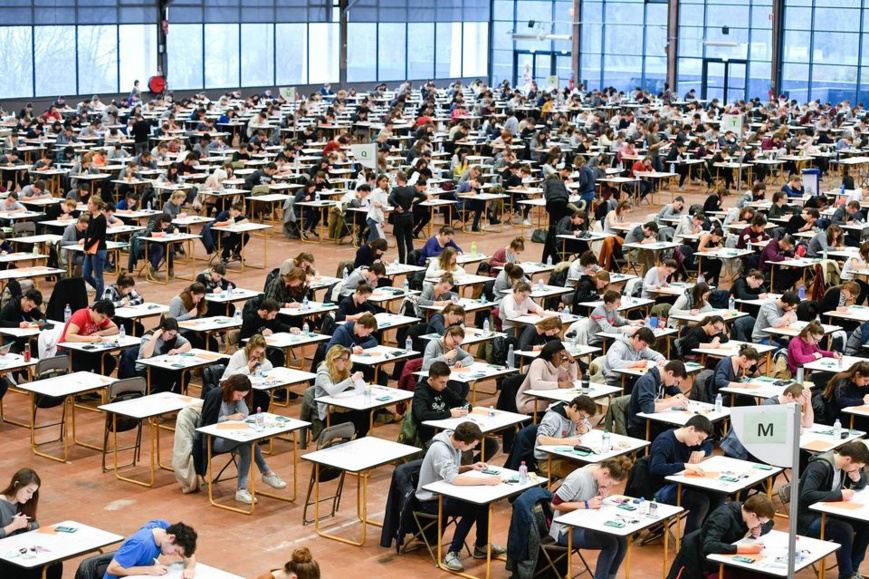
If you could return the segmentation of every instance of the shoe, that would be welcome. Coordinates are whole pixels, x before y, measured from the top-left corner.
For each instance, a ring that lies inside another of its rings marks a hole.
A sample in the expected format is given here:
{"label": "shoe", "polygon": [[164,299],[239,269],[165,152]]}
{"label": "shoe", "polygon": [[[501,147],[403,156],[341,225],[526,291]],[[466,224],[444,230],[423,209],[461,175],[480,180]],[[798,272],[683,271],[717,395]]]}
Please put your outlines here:
{"label": "shoe", "polygon": [[[487,556],[487,552],[485,544],[484,546],[474,545],[473,559],[485,559]],[[506,548],[498,545],[492,544],[491,547],[491,555],[494,559],[494,557],[502,555],[506,553]]]}
{"label": "shoe", "polygon": [[264,483],[273,488],[278,489],[282,489],[286,488],[287,484],[279,478],[278,474],[272,473],[268,475],[263,475],[262,479]]}
{"label": "shoe", "polygon": [[234,261],[241,261],[241,254],[236,252],[234,252],[231,257],[231,260]]}
{"label": "shoe", "polygon": [[305,240],[309,240],[308,232],[303,230],[303,231],[300,232],[301,238]]}
{"label": "shoe", "polygon": [[489,221],[490,225],[497,225],[501,224],[501,220],[498,219],[493,217],[494,218],[490,218]]}
{"label": "shoe", "polygon": [[522,223],[522,225],[527,227],[530,226],[531,226],[531,224],[530,220],[526,219],[524,219]]}
{"label": "shoe", "polygon": [[154,281],[158,281],[160,280],[159,275],[157,269],[151,265],[148,266],[147,278],[150,280]]}
{"label": "shoe", "polygon": [[319,233],[315,230],[312,230],[308,232],[314,236],[314,237],[318,238],[320,237]]}
{"label": "shoe", "polygon": [[472,227],[471,231],[477,233],[481,232],[481,229],[478,227]]}
{"label": "shoe", "polygon": [[224,264],[226,264],[230,261],[230,257],[227,255],[222,255],[220,259],[220,262]]}
{"label": "shoe", "polygon": [[242,503],[247,504],[254,504],[258,501],[253,498],[247,489],[237,489],[235,496],[235,500]]}
{"label": "shoe", "polygon": [[444,558],[443,564],[445,568],[451,571],[462,572],[464,571],[464,567],[461,561],[460,554],[459,552],[448,552]]}
{"label": "shoe", "polygon": [[413,231],[412,233],[412,237],[415,239],[419,239],[419,237],[420,233],[417,231]]}

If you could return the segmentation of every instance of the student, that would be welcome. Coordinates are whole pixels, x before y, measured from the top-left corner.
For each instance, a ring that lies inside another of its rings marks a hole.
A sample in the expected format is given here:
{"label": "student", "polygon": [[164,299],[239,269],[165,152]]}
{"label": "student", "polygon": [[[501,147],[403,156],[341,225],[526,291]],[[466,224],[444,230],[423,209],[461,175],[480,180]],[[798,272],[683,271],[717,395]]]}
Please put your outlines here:
{"label": "student", "polygon": [[[144,303],[144,298],[135,291],[135,279],[125,270],[121,270],[115,283],[106,287],[103,294],[102,299],[111,301],[115,308],[127,307],[140,305]],[[116,325],[123,325],[127,334],[134,335],[142,335],[144,328],[141,323],[134,319],[122,318],[116,318],[114,321]]]}
{"label": "student", "polygon": [[[354,389],[357,381],[364,381],[363,373],[359,371],[351,374],[352,364],[350,360],[351,352],[348,348],[340,345],[335,345],[328,350],[324,359],[317,369],[315,384],[315,398],[337,395],[344,391]],[[366,436],[370,427],[370,410],[347,410],[335,407],[331,413],[330,424],[333,425],[347,422],[351,422],[354,426],[357,439]],[[318,418],[325,424],[327,419],[328,404],[317,403]]]}
{"label": "student", "polygon": [[758,267],[764,274],[768,274],[775,281],[771,288],[775,291],[785,292],[793,287],[796,282],[800,280],[803,274],[802,268],[788,268],[778,267],[773,274],[773,264],[781,262],[794,257],[795,240],[793,236],[786,234],[781,238],[775,237],[770,240],[761,252]]}
{"label": "student", "polygon": [[830,287],[826,290],[821,303],[821,310],[825,312],[833,311],[842,312],[846,312],[850,306],[855,305],[860,293],[860,286],[854,281],[844,281],[841,285]]}
{"label": "student", "polygon": [[[43,296],[39,290],[32,288],[19,297],[9,300],[0,312],[0,327],[7,328],[26,328],[35,323],[39,323],[45,318],[40,309],[43,302]],[[10,350],[16,353],[22,353],[28,338],[16,338]],[[0,380],[0,385],[4,384]]]}
{"label": "student", "polygon": [[[168,571],[168,564],[180,558],[184,563],[184,577],[194,577],[196,562],[195,552],[197,544],[197,534],[194,529],[182,523],[170,524],[167,520],[157,519],[149,522],[124,541],[114,555],[106,571],[104,579],[116,579],[131,575],[165,575]],[[160,562],[160,556],[169,559],[166,564]]]}
{"label": "student", "polygon": [[275,276],[265,289],[264,298],[271,298],[278,302],[282,308],[301,308],[304,298],[307,294],[307,290],[306,286],[307,276],[305,269],[293,265],[292,260],[287,260],[280,266],[279,275]]}
{"label": "student", "polygon": [[325,347],[327,351],[335,345],[339,344],[351,349],[353,354],[360,354],[366,349],[372,348],[378,345],[376,338],[370,334],[377,331],[378,325],[374,315],[365,312],[356,322],[349,321],[344,324],[337,327],[332,337]]}
{"label": "student", "polygon": [[101,198],[95,197],[88,200],[88,212],[92,215],[85,232],[83,246],[84,250],[83,279],[94,288],[97,296],[102,296],[104,291],[104,284],[103,273],[107,252],[107,240],[106,236],[107,224],[106,218],[102,211],[105,204]]}
{"label": "student", "polygon": [[422,248],[420,260],[417,265],[425,265],[430,258],[435,258],[439,256],[448,248],[454,249],[456,253],[463,254],[462,249],[454,242],[455,230],[450,226],[443,226],[436,235],[428,239]]}
{"label": "student", "polygon": [[[711,513],[702,527],[690,535],[686,534],[683,538],[681,548],[666,579],[705,579],[719,574],[719,563],[708,561],[707,556],[714,554],[736,554],[752,556],[761,553],[764,547],[762,542],[751,543],[742,540],[749,537],[756,539],[769,532],[774,525],[775,505],[767,495],[759,493],[748,498],[743,502],[733,501],[721,506]],[[765,575],[741,569],[737,572],[725,571],[725,577],[756,578],[765,577]],[[742,541],[738,546],[733,544]]]}
{"label": "student", "polygon": [[455,249],[448,247],[438,256],[430,259],[425,274],[425,278],[430,280],[439,278],[446,274],[452,275],[454,279],[460,279],[468,274],[462,267],[457,264],[457,253]]}
{"label": "student", "polygon": [[[802,384],[791,384],[785,388],[781,394],[765,399],[760,405],[782,405],[796,403],[800,404],[802,413],[800,424],[802,428],[811,428],[814,423],[814,412],[811,399],[812,393],[810,388],[804,388]],[[732,428],[721,442],[720,447],[726,456],[743,460],[749,460],[755,462],[762,462],[754,458],[743,446]]]}
{"label": "student", "polygon": [[669,312],[668,319],[668,326],[672,328],[677,328],[681,322],[673,316],[678,315],[696,315],[712,311],[712,306],[709,302],[712,292],[711,288],[704,282],[698,282],[691,287],[687,288],[676,300]]}
{"label": "student", "polygon": [[[99,300],[90,307],[80,309],[73,313],[65,325],[57,343],[61,344],[65,342],[85,342],[94,343],[104,341],[106,336],[118,335],[118,328],[112,321],[116,309],[109,300]],[[100,352],[87,352],[77,351],[71,358],[71,367],[73,372],[86,371],[98,373],[102,372],[107,376],[111,375],[116,367],[116,358],[109,355],[105,356]],[[63,347],[58,345],[58,355],[65,355],[68,351]]]}
{"label": "student", "polygon": [[598,270],[593,276],[587,277],[583,277],[574,295],[572,312],[576,315],[581,315],[588,312],[589,307],[580,305],[585,303],[601,301],[608,290],[609,292],[611,278],[609,272],[602,270]]}
{"label": "student", "polygon": [[343,282],[341,286],[340,294],[343,298],[352,295],[358,286],[364,284],[368,285],[372,288],[377,288],[379,279],[385,277],[386,273],[385,267],[382,262],[377,262],[368,267],[361,267],[351,272]]}
{"label": "student", "polygon": [[675,259],[670,258],[665,260],[661,265],[650,268],[646,273],[643,282],[641,298],[654,300],[656,297],[652,290],[659,290],[670,286],[669,279],[678,270],[678,264]]}
{"label": "student", "polygon": [[[0,539],[39,529],[40,525],[37,518],[37,509],[39,501],[39,490],[41,486],[41,479],[34,470],[27,468],[22,468],[12,476],[8,485],[0,494]],[[64,573],[62,563],[55,563],[47,566],[23,567],[0,560],[0,574],[6,577],[13,577],[23,579],[60,579]]]}
{"label": "student", "polygon": [[[207,305],[205,298],[205,288],[202,284],[194,282],[180,293],[172,298],[168,304],[169,310],[165,317],[175,318],[179,322],[206,317]],[[189,330],[183,332],[194,348],[216,351],[216,340],[203,332]]]}
{"label": "student", "polygon": [[444,335],[446,329],[452,326],[459,325],[463,325],[466,313],[463,307],[457,304],[447,303],[441,311],[433,314],[429,320],[428,324],[427,333],[434,333]]}
{"label": "student", "polygon": [[[666,360],[664,356],[655,350],[656,340],[654,333],[650,328],[640,327],[630,336],[623,336],[613,341],[612,345],[608,348],[603,365],[603,374],[608,385],[618,386],[621,382],[624,375],[617,372],[618,369],[647,368],[649,361],[657,363],[660,367],[664,365]],[[626,381],[634,382],[629,376]]]}
{"label": "student", "polygon": [[603,304],[596,306],[589,316],[588,333],[588,345],[596,346],[602,343],[603,339],[597,334],[609,332],[621,332],[627,334],[632,334],[641,323],[640,321],[629,321],[617,313],[621,303],[621,294],[614,290],[608,290],[603,297]]}
{"label": "student", "polygon": [[517,351],[540,351],[548,343],[555,341],[560,342],[560,336],[563,326],[560,317],[546,317],[533,325],[526,326],[519,337]]}
{"label": "student", "polygon": [[377,313],[376,307],[368,301],[374,290],[371,286],[366,283],[362,283],[356,287],[354,292],[350,295],[344,296],[339,303],[335,318],[336,322],[347,321],[357,321],[364,313],[369,313],[373,315]]}
{"label": "student", "polygon": [[[203,285],[206,290],[206,294],[215,293],[221,293],[228,290],[230,286],[236,287],[226,277],[226,266],[222,263],[218,263],[199,274],[195,277],[195,282]],[[214,316],[225,315],[231,318],[234,314],[236,309],[234,304],[226,304],[215,302],[207,302],[206,316]],[[228,311],[225,307],[229,305]]]}
{"label": "student", "polygon": [[[629,231],[625,239],[625,244],[629,243],[645,245],[650,244],[657,243],[658,225],[654,221],[650,221],[643,224],[639,224]],[[632,256],[635,262],[644,266],[644,271],[647,271],[656,265],[654,251],[642,249],[631,249]]]}
{"label": "student", "polygon": [[503,330],[510,335],[514,334],[515,323],[509,320],[531,313],[542,315],[546,312],[542,307],[530,298],[531,288],[528,283],[520,281],[516,283],[513,289],[513,293],[506,295],[501,303],[500,312]]}
{"label": "student", "polygon": [[796,376],[798,368],[813,361],[824,358],[832,358],[839,359],[843,356],[841,353],[828,350],[821,350],[819,344],[824,336],[824,330],[821,324],[817,321],[813,320],[800,331],[799,335],[790,340],[788,347],[788,354],[787,358],[788,368],[792,376]]}
{"label": "student", "polygon": [[[869,449],[863,441],[853,441],[842,445],[839,449],[812,456],[800,476],[797,533],[811,537],[820,538],[821,518],[819,513],[809,510],[810,505],[820,502],[847,502],[853,500],[855,491],[865,488],[866,478],[863,470],[869,462]],[[835,553],[838,566],[839,579],[856,579],[861,577],[859,570],[869,545],[869,524],[855,519],[841,519],[827,514],[824,529],[824,540],[839,544],[840,548]]]}
{"label": "student", "polygon": [[769,345],[779,342],[772,335],[763,330],[774,328],[786,327],[797,321],[796,310],[800,302],[798,294],[792,291],[786,291],[781,297],[768,299],[762,304],[752,331],[752,342]]}
{"label": "student", "polygon": [[383,209],[388,206],[388,198],[389,178],[385,175],[380,174],[376,180],[376,186],[373,190],[369,198],[369,202],[366,219],[369,229],[369,234],[368,241],[370,242],[376,239],[386,239],[386,235],[383,226],[386,217]]}
{"label": "student", "polygon": [[539,424],[535,444],[534,455],[538,462],[538,470],[542,476],[565,477],[577,467],[574,462],[567,459],[553,458],[551,462],[551,471],[548,470],[547,454],[543,450],[538,450],[538,446],[555,445],[565,445],[570,446],[583,444],[580,436],[590,431],[592,427],[588,421],[597,411],[596,405],[593,399],[586,395],[581,395],[574,398],[568,403],[563,402],[552,404],[547,410]]}
{"label": "student", "polygon": [[737,354],[720,359],[715,366],[713,391],[710,395],[715,396],[722,388],[733,387],[739,387],[742,379],[753,376],[756,372],[756,367],[760,357],[758,352],[751,344],[740,344]]}
{"label": "student", "polygon": [[502,270],[496,277],[493,286],[494,301],[500,304],[504,298],[517,282],[522,281],[528,283],[530,279],[525,276],[524,270],[520,265],[508,263],[504,265]]}
{"label": "student", "polygon": [[451,274],[444,274],[439,280],[433,283],[429,282],[424,282],[422,291],[415,305],[416,315],[423,319],[428,310],[422,309],[426,306],[434,306],[443,307],[451,303],[454,299],[458,301],[459,295],[449,290],[454,286],[454,280]]}
{"label": "student", "polygon": [[[221,251],[221,263],[227,263],[230,261],[241,261],[241,253],[243,248],[248,242],[250,238],[250,234],[246,233],[241,234],[237,233],[223,233],[216,230],[212,229],[212,233],[217,233],[220,239]],[[240,203],[233,203],[228,210],[221,211],[216,217],[212,227],[224,227],[249,223],[249,221],[244,215],[244,206]]]}
{"label": "student", "polygon": [[519,412],[525,414],[530,414],[536,411],[541,411],[545,405],[543,401],[525,393],[530,389],[539,390],[572,389],[578,377],[578,365],[576,361],[565,348],[562,340],[553,340],[544,346],[537,357],[531,363],[523,381],[516,394],[516,405]]}
{"label": "student", "polygon": [[844,422],[849,419],[848,415],[841,411],[845,408],[869,404],[869,362],[862,361],[852,365],[849,369],[836,373],[828,382],[823,397],[827,406],[827,421],[832,422],[837,419]]}
{"label": "student", "polygon": [[[456,486],[496,486],[502,483],[498,475],[469,475],[469,471],[482,471],[489,467],[481,461],[467,466],[461,464],[462,453],[474,449],[484,437],[477,423],[467,421],[458,425],[455,431],[443,431],[433,438],[423,461],[415,494],[423,511],[434,514],[439,512],[438,496],[424,488],[430,484],[441,481]],[[444,516],[458,517],[458,523],[443,564],[450,571],[462,572],[464,567],[461,561],[461,551],[472,526],[476,523],[476,539],[473,551],[474,559],[486,559],[489,540],[489,524],[488,505],[479,505],[444,496],[442,502]],[[505,554],[506,548],[491,543],[490,548],[492,557]]]}
{"label": "student", "polygon": [[675,407],[687,407],[688,399],[682,392],[680,385],[688,376],[683,362],[678,360],[670,361],[662,368],[652,367],[641,377],[636,382],[631,392],[628,408],[628,417],[627,434],[633,438],[654,440],[664,429],[656,427],[657,423],[653,424],[647,438],[646,432],[647,420],[638,416],[639,412],[650,414],[663,411]]}
{"label": "student", "polygon": [[[677,484],[666,481],[665,477],[688,471],[700,473],[704,472],[699,463],[712,453],[712,446],[706,439],[714,433],[714,426],[706,416],[696,415],[689,419],[683,427],[667,430],[656,437],[650,449],[649,478],[650,487],[658,489],[655,494],[655,499],[663,504],[677,505]],[[684,532],[685,537],[700,527],[709,512],[714,510],[723,503],[726,497],[724,493],[708,491],[701,489],[682,486],[680,505],[689,511]]]}
{"label": "student", "polygon": [[509,263],[517,264],[520,262],[519,257],[525,249],[525,239],[522,237],[516,237],[511,241],[507,247],[502,247],[494,252],[490,260],[490,268],[501,267]]}
{"label": "student", "polygon": [[739,300],[749,300],[766,299],[766,294],[763,286],[765,282],[764,274],[760,271],[756,269],[752,269],[745,275],[734,280],[730,290],[730,293],[733,298]]}
{"label": "student", "polygon": [[572,261],[568,271],[567,279],[579,279],[577,291],[581,293],[589,293],[594,289],[593,276],[602,268],[599,268],[597,257],[591,250],[582,253],[577,260]]}
{"label": "student", "polygon": [[[175,355],[190,351],[192,347],[189,341],[179,333],[178,322],[173,318],[163,318],[158,327],[144,334],[141,340],[137,359],[141,360],[164,355]],[[178,393],[186,392],[189,379],[189,372],[152,367],[137,363],[135,368],[138,375],[149,381],[149,393],[172,391]]]}
{"label": "student", "polygon": [[810,241],[808,245],[807,252],[808,257],[816,258],[823,257],[826,252],[831,251],[843,250],[845,246],[843,231],[839,225],[831,225],[824,230],[818,231]]}
{"label": "student", "polygon": [[[568,475],[553,495],[551,506],[554,513],[554,518],[578,509],[601,509],[602,501],[618,483],[626,480],[632,467],[632,460],[625,456],[620,456],[576,469]],[[575,527],[572,531],[572,546],[576,549],[600,550],[593,579],[612,579],[617,576],[620,566],[627,552],[627,537]],[[568,546],[568,533],[572,529],[553,520],[550,529],[550,536],[563,546]]]}
{"label": "student", "polygon": [[700,361],[701,355],[694,352],[694,350],[701,347],[718,348],[722,344],[728,342],[727,329],[722,316],[716,314],[706,317],[688,330],[680,340],[680,352],[682,360],[693,361]]}
{"label": "student", "polygon": [[269,571],[258,576],[257,579],[321,579],[319,564],[313,558],[309,549],[304,546],[293,551],[291,560],[286,563],[282,568]]}
{"label": "student", "polygon": [[804,190],[802,186],[802,177],[798,174],[792,174],[785,185],[780,189],[790,198],[802,198],[804,195]]}
{"label": "student", "polygon": [[378,237],[360,246],[356,253],[354,264],[354,269],[358,269],[364,267],[370,267],[377,262],[381,262],[384,255],[388,248],[388,243],[386,239]]}
{"label": "student", "polygon": [[[300,330],[283,323],[276,318],[280,308],[278,303],[272,299],[268,298],[261,301],[259,305],[253,310],[244,315],[239,336],[240,340],[248,339],[258,334],[265,337],[278,333],[300,334]],[[284,349],[267,346],[267,357],[274,367],[283,367],[286,361]]]}
{"label": "student", "polygon": [[[264,338],[255,339],[248,341],[248,346],[234,354],[221,381],[221,385],[207,393],[203,405],[200,425],[206,426],[227,421],[244,421],[251,413],[249,404],[253,402],[253,391],[250,378],[259,363],[268,364],[268,360],[262,360],[265,349]],[[218,453],[235,452],[239,459],[237,485],[235,500],[245,504],[252,504],[253,499],[247,488],[247,478],[250,472],[251,454],[251,446],[254,446],[253,457],[266,485],[276,489],[286,488],[286,483],[268,467],[258,444],[240,443],[217,437],[212,442],[213,452]],[[245,351],[250,348],[250,355]]]}
{"label": "student", "polygon": [[460,347],[465,335],[465,331],[461,326],[455,325],[447,328],[440,339],[428,340],[423,357],[422,371],[427,371],[433,363],[442,362],[451,368],[466,368],[474,364],[474,357]]}

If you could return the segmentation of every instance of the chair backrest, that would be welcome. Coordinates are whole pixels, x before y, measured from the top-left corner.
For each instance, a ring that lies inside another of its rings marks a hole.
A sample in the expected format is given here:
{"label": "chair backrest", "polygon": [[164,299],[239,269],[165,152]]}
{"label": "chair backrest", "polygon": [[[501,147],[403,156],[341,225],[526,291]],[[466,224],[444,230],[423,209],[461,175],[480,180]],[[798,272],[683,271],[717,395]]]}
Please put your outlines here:
{"label": "chair backrest", "polygon": [[345,422],[325,428],[320,432],[317,441],[317,448],[320,449],[331,447],[341,443],[350,441],[355,433],[355,429],[352,422]]}
{"label": "chair backrest", "polygon": [[89,303],[85,283],[83,277],[74,277],[72,278],[60,279],[56,283],[46,309],[46,318],[55,321],[60,322],[64,322],[64,308],[68,303],[73,313],[79,309],[87,307]]}
{"label": "chair backrest", "polygon": [[143,397],[147,391],[147,381],[141,375],[129,378],[121,379],[109,385],[107,389],[108,393],[108,399],[111,401],[120,396],[127,394],[138,394]]}
{"label": "chair backrest", "polygon": [[788,506],[790,502],[790,490],[791,486],[789,482],[780,486],[778,492],[779,498],[781,502],[784,509],[785,513],[789,512]]}
{"label": "chair backrest", "polygon": [[56,376],[68,374],[70,367],[70,360],[68,356],[64,355],[40,359],[37,363],[35,369],[35,377],[39,380],[55,377]]}
{"label": "chair backrest", "polygon": [[607,429],[614,433],[623,435],[627,435],[627,413],[631,395],[625,395],[613,399],[607,410],[606,421],[606,425]]}
{"label": "chair backrest", "polygon": [[588,369],[589,378],[591,382],[600,383],[604,383],[605,379],[603,373],[603,369],[606,356],[598,356],[590,362]]}
{"label": "chair backrest", "polygon": [[13,237],[20,237],[30,235],[34,235],[36,231],[35,223],[30,221],[20,221],[22,222],[17,222],[12,225],[12,233]]}
{"label": "chair backrest", "polygon": [[564,336],[572,335],[576,335],[577,343],[581,345],[588,345],[588,338],[589,318],[581,318],[570,326]]}

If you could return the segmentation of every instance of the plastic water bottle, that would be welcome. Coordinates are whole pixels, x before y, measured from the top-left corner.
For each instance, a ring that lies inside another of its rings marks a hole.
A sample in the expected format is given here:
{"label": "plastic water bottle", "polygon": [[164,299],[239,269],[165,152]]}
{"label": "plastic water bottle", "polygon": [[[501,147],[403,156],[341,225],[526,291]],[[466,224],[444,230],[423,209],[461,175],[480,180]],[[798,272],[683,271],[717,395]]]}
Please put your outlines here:
{"label": "plastic water bottle", "polygon": [[119,331],[118,336],[119,334],[119,340],[122,341],[126,338],[126,333],[124,324],[120,324],[119,327]]}
{"label": "plastic water bottle", "polygon": [[315,196],[314,200],[317,204],[318,203],[321,201],[320,193],[319,192],[315,192]]}
{"label": "plastic water bottle", "polygon": [[716,396],[714,406],[715,412],[722,412],[723,404],[723,400],[720,392]]}
{"label": "plastic water bottle", "polygon": [[658,507],[657,503],[655,499],[654,499],[649,503],[648,517],[653,518],[657,518],[657,507]]}
{"label": "plastic water bottle", "polygon": [[255,373],[256,377],[261,378],[262,378],[264,374],[263,373],[262,364],[258,362],[256,368]]}
{"label": "plastic water bottle", "polygon": [[805,300],[806,293],[805,286],[805,285],[801,283],[798,289],[798,293],[800,300]]}
{"label": "plastic water bottle", "polygon": [[697,276],[697,282],[698,284],[703,283],[705,283],[705,275],[701,273]]}
{"label": "plastic water bottle", "polygon": [[519,474],[519,484],[524,485],[528,483],[528,469],[525,461],[522,461],[518,470]]}
{"label": "plastic water bottle", "polygon": [[836,419],[833,426],[833,435],[836,440],[841,440],[841,433],[842,427],[840,419]]}
{"label": "plastic water bottle", "polygon": [[409,351],[413,351],[413,341],[412,339],[409,335],[406,339],[405,344],[405,349]]}
{"label": "plastic water bottle", "polygon": [[479,300],[481,304],[486,304],[487,302],[487,297],[485,293],[486,292],[482,292],[480,296]]}
{"label": "plastic water bottle", "polygon": [[488,416],[491,417],[495,417],[495,410],[493,406],[491,404],[488,409]]}
{"label": "plastic water bottle", "polygon": [[303,324],[302,329],[302,333],[304,334],[308,334],[310,331],[310,327],[308,322],[306,320]]}
{"label": "plastic water bottle", "polygon": [[513,344],[510,344],[508,349],[507,358],[507,365],[509,369],[513,369],[515,366],[515,356]]}
{"label": "plastic water bottle", "polygon": [[670,163],[670,173],[674,173],[676,172],[675,167],[675,163]]}
{"label": "plastic water bottle", "polygon": [[477,249],[477,245],[475,241],[474,240],[471,244],[470,251],[472,256],[476,257],[478,254]]}
{"label": "plastic water bottle", "polygon": [[150,212],[152,209],[152,204],[150,200],[149,200],[147,204],[147,210]]}
{"label": "plastic water bottle", "polygon": [[644,325],[648,328],[651,328],[651,318],[648,316],[647,316],[644,321]]}
{"label": "plastic water bottle", "polygon": [[642,496],[637,504],[638,514],[644,517],[648,516],[649,504]]}
{"label": "plastic water bottle", "polygon": [[795,538],[795,562],[797,565],[801,563],[803,557],[799,542],[800,537],[797,535]]}
{"label": "plastic water bottle", "polygon": [[265,418],[260,407],[257,407],[257,411],[255,417],[255,430],[259,432],[264,431],[264,424]]}
{"label": "plastic water bottle", "polygon": [[604,430],[603,437],[602,435],[602,440],[601,453],[606,454],[610,452],[612,447],[611,446],[611,441],[610,434],[608,430]]}
{"label": "plastic water bottle", "polygon": [[405,295],[408,295],[410,290],[409,283],[410,282],[406,279],[405,278],[403,285],[403,287]]}
{"label": "plastic water bottle", "polygon": [[728,302],[728,309],[732,311],[736,309],[736,303],[735,296],[731,295]]}
{"label": "plastic water bottle", "polygon": [[309,301],[307,296],[306,295],[303,299],[302,304],[302,310],[306,310],[305,311],[309,309]]}
{"label": "plastic water bottle", "polygon": [[233,293],[233,289],[234,289],[232,284],[229,284],[227,288],[227,297],[230,298],[232,297]]}
{"label": "plastic water bottle", "polygon": [[548,257],[547,255],[546,265],[548,266],[552,266],[553,264],[552,256],[550,254]]}
{"label": "plastic water bottle", "polygon": [[64,323],[68,322],[71,317],[72,314],[71,309],[69,304],[67,303],[64,309]]}
{"label": "plastic water bottle", "polygon": [[241,323],[242,319],[242,313],[241,308],[237,308],[235,312],[234,317],[236,322]]}
{"label": "plastic water bottle", "polygon": [[542,291],[541,292],[545,291],[545,285],[542,279],[538,280],[538,291]]}
{"label": "plastic water bottle", "polygon": [[841,190],[840,190],[843,197],[844,197],[846,189],[846,187],[844,181],[841,184]]}
{"label": "plastic water bottle", "polygon": [[571,312],[569,307],[567,306],[565,306],[562,312],[562,315],[566,317],[571,315]]}
{"label": "plastic water bottle", "polygon": [[346,267],[345,267],[343,271],[343,278],[345,281],[348,277],[348,271]]}
{"label": "plastic water bottle", "polygon": [[483,333],[487,335],[490,331],[490,326],[489,319],[485,317],[483,324]]}

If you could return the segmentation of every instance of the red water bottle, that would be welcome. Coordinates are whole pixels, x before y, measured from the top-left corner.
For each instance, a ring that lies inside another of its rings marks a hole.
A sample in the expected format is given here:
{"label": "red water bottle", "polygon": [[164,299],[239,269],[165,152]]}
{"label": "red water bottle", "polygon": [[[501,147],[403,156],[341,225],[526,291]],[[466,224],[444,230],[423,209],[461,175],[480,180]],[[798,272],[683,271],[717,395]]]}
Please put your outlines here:
{"label": "red water bottle", "polygon": [[31,360],[31,353],[30,344],[26,343],[24,347],[24,359],[25,363],[29,363]]}

